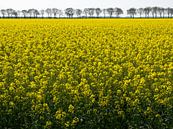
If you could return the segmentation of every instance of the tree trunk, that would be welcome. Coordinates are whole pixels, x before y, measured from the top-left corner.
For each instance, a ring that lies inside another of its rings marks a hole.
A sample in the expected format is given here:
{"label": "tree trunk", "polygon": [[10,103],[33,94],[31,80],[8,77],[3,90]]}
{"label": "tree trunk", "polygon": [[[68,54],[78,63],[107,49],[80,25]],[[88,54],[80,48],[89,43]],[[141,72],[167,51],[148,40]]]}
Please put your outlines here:
{"label": "tree trunk", "polygon": [[160,19],[162,16],[160,12],[160,14]]}

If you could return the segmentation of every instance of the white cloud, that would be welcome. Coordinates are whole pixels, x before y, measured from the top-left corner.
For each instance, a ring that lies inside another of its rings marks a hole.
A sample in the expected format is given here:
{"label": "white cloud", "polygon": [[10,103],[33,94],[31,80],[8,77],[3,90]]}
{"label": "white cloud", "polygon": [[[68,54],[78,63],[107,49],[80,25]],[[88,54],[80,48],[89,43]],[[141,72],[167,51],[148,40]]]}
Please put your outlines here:
{"label": "white cloud", "polygon": [[109,7],[120,7],[124,9],[126,9],[132,7],[138,7],[155,6],[172,7],[173,7],[173,0],[4,0],[0,2],[0,9],[5,8],[24,9],[32,8],[36,8],[38,9],[50,7],[50,8],[55,7],[62,9],[69,7],[77,8],[94,7],[106,8]]}

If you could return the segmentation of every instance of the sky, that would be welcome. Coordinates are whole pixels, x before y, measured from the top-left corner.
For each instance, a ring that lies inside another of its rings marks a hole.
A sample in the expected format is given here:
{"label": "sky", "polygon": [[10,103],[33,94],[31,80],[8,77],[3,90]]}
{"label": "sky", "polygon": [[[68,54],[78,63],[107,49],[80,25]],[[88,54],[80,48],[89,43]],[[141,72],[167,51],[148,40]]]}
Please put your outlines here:
{"label": "sky", "polygon": [[92,7],[96,8],[97,7],[103,8],[114,7],[119,7],[125,10],[132,7],[138,8],[141,7],[155,6],[168,7],[173,7],[173,0],[1,0],[0,5],[0,9],[4,9],[11,8],[19,10],[24,9],[34,8],[39,9],[53,8],[55,7],[60,9],[64,9],[70,7],[84,9],[82,8]]}

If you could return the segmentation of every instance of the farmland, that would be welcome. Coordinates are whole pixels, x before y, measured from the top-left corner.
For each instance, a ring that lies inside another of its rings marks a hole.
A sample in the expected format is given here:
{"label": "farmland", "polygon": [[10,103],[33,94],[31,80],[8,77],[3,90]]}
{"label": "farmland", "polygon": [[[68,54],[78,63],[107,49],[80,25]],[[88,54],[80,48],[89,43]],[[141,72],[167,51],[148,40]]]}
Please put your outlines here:
{"label": "farmland", "polygon": [[0,128],[16,128],[33,129],[46,128],[69,129],[121,129],[136,129],[140,128],[145,129],[155,129],[160,128],[165,129],[169,129],[173,128],[173,37],[173,19],[60,19],[56,20],[46,19],[1,19],[0,22],[0,114]]}

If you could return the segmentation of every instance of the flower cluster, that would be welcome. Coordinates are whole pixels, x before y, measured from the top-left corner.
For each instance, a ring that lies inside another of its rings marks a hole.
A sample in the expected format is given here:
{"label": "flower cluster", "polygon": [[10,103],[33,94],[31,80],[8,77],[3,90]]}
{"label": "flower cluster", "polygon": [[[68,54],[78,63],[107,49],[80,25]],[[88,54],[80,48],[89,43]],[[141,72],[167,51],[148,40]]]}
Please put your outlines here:
{"label": "flower cluster", "polygon": [[46,128],[69,129],[77,128],[82,129],[94,128],[99,129],[128,128],[162,128],[169,129],[173,127],[173,37],[173,21],[170,19],[148,19],[144,20],[136,19],[130,20],[124,19],[83,19],[41,20],[36,19],[32,20],[23,19],[14,20],[2,19],[0,22],[0,100],[0,128]]}

